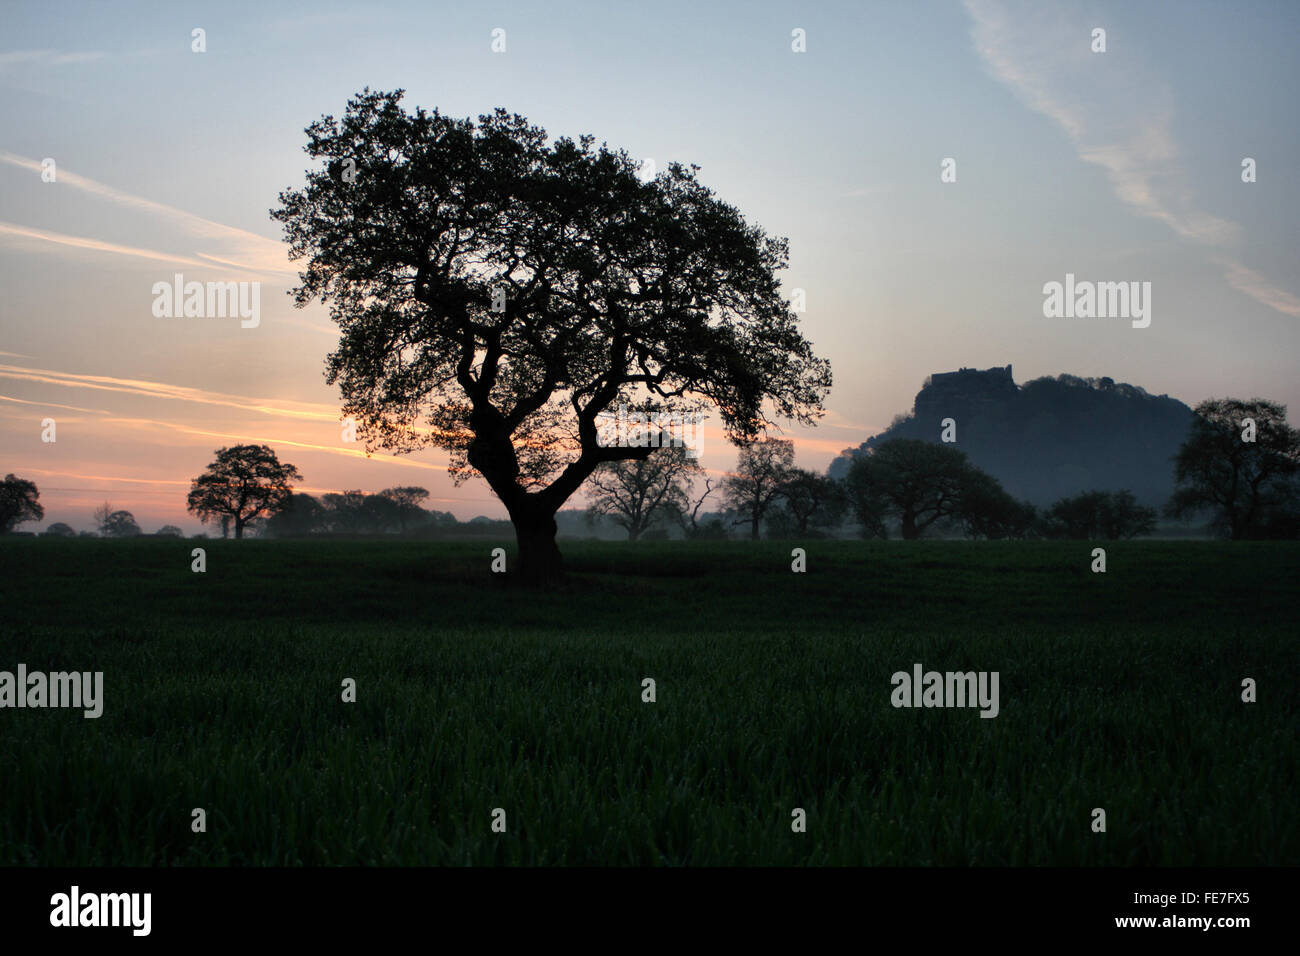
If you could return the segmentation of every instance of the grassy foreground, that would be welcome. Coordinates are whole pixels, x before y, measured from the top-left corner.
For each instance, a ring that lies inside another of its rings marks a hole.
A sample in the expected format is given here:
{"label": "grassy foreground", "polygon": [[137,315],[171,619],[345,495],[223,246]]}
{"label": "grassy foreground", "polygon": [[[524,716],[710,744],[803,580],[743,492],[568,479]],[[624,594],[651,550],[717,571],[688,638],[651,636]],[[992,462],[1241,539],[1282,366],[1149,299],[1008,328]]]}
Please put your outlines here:
{"label": "grassy foreground", "polygon": [[[1107,545],[1108,573],[1089,572],[1091,543],[807,542],[808,573],[791,573],[790,544],[563,543],[572,580],[556,594],[517,592],[489,571],[491,543],[0,540],[0,669],[104,671],[104,715],[95,721],[68,710],[0,709],[0,863],[7,864],[1299,864],[1300,544],[1131,541]],[[1000,671],[1000,716],[981,720],[976,709],[893,709],[889,676],[920,662],[926,669]],[[191,547],[207,548],[207,573],[190,572]],[[1258,680],[1258,704],[1240,701],[1242,678]],[[194,807],[207,810],[207,833],[190,831]],[[793,808],[807,811],[807,833],[791,832]],[[507,833],[491,832],[492,810],[506,810]],[[1107,832],[1091,832],[1094,807],[1106,809]],[[356,704],[339,699],[345,677],[357,682]],[[644,677],[656,680],[657,702],[641,702]]]}

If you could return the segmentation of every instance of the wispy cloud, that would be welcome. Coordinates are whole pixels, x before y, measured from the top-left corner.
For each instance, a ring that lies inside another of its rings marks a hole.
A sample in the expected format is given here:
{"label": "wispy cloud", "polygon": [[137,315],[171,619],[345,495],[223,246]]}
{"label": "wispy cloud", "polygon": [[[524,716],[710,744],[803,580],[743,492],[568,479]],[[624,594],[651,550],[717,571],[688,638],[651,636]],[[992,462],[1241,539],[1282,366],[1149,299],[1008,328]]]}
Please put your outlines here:
{"label": "wispy cloud", "polygon": [[247,397],[151,381],[72,373],[0,364],[0,378],[5,378],[59,386],[121,393],[210,405],[230,407],[272,416],[337,423],[340,418],[338,410],[326,404]]}
{"label": "wispy cloud", "polygon": [[1056,122],[1071,140],[1081,160],[1103,168],[1117,196],[1138,214],[1163,223],[1182,239],[1219,251],[1212,258],[1223,267],[1228,284],[1267,306],[1288,315],[1300,316],[1296,297],[1275,286],[1226,252],[1240,238],[1238,225],[1198,209],[1179,162],[1179,150],[1172,133],[1173,96],[1166,82],[1143,68],[1133,57],[1101,59],[1088,46],[1094,23],[1060,4],[1047,5],[1009,0],[963,0],[972,21],[972,45],[995,77],[1012,89],[1027,106]]}
{"label": "wispy cloud", "polygon": [[833,409],[827,409],[823,420],[820,424],[821,428],[832,430],[838,429],[848,431],[857,434],[863,433],[872,434],[880,430],[880,426],[865,424],[857,421],[851,420],[841,413]]}
{"label": "wispy cloud", "polygon": [[112,417],[104,419],[104,423],[118,426],[141,427],[156,431],[166,431],[169,441],[174,441],[176,434],[207,439],[217,439],[244,444],[264,444],[275,448],[290,447],[354,459],[380,461],[410,468],[446,472],[449,465],[421,461],[405,456],[376,453],[367,454],[362,448],[350,448],[256,433],[215,431],[144,418]]}
{"label": "wispy cloud", "polygon": [[[159,218],[197,238],[222,244],[223,256],[199,253],[202,258],[254,272],[276,275],[296,276],[296,271],[288,261],[286,247],[278,241],[201,217],[184,210],[125,192],[100,182],[80,175],[60,166],[57,172],[57,183],[120,206]],[[0,162],[39,174],[42,168],[38,160],[0,150]],[[96,249],[133,255],[129,247],[102,242]],[[201,261],[171,255],[170,260],[202,265]],[[98,241],[86,239],[81,243],[94,243]]]}
{"label": "wispy cloud", "polygon": [[45,408],[53,408],[95,414],[107,414],[105,410],[87,408],[83,407],[50,402],[44,402],[30,401],[0,394],[0,401]]}
{"label": "wispy cloud", "polygon": [[49,49],[24,50],[0,52],[0,70],[18,66],[56,66],[88,62],[102,59],[107,55],[101,51],[75,51],[65,52]]}
{"label": "wispy cloud", "polygon": [[190,482],[178,479],[158,479],[105,475],[95,475],[65,471],[36,468],[25,468],[24,473],[95,481],[128,483],[150,485],[189,486]]}
{"label": "wispy cloud", "polygon": [[207,265],[200,260],[142,248],[129,246],[45,230],[29,228],[6,222],[0,222],[0,237],[8,237],[11,242],[16,240],[28,244],[51,244],[93,251],[201,267]]}
{"label": "wispy cloud", "polygon": [[1300,298],[1285,290],[1278,287],[1258,273],[1234,261],[1224,260],[1227,280],[1233,287],[1284,314],[1300,317]]}

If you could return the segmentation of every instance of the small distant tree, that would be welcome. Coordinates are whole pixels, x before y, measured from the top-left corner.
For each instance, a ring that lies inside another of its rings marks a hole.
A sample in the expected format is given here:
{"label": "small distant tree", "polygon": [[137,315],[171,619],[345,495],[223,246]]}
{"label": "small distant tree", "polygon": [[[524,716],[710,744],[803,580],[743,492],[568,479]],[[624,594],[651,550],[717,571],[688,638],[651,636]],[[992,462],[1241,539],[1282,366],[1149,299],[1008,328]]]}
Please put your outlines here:
{"label": "small distant tree", "polygon": [[187,508],[205,523],[213,519],[223,520],[223,537],[227,524],[233,525],[236,539],[242,539],[245,525],[250,519],[264,517],[278,509],[292,492],[290,481],[301,480],[302,476],[294,465],[280,462],[270,446],[245,444],[218,449],[214,460],[203,474],[194,480],[187,499]]}
{"label": "small distant tree", "polygon": [[1139,505],[1131,492],[1125,490],[1117,492],[1090,491],[1056,501],[1043,516],[1042,529],[1046,537],[1079,540],[1091,539],[1108,540],[1121,540],[1152,533],[1155,529],[1156,513],[1155,509]]}
{"label": "small distant tree", "polygon": [[97,534],[106,536],[110,518],[117,510],[110,502],[105,501],[94,511],[92,516],[94,521]]}
{"label": "small distant tree", "polygon": [[843,492],[847,507],[859,526],[863,537],[887,539],[889,535],[886,519],[889,507],[874,471],[867,465],[862,463],[866,458],[860,457],[854,461],[842,482]]}
{"label": "small distant tree", "polygon": [[1156,509],[1138,504],[1133,493],[1127,490],[1123,490],[1116,492],[1108,493],[1100,519],[1100,525],[1103,537],[1109,540],[1119,540],[1152,534],[1155,530],[1157,515]]}
{"label": "small distant tree", "polygon": [[[680,510],[676,515],[686,537],[693,539],[703,537],[725,537],[726,533],[720,517],[716,515],[702,521],[700,517],[700,511],[705,502],[716,489],[711,478],[705,473],[704,478],[704,490],[698,498],[694,497],[693,492],[687,503],[688,508]],[[720,529],[720,533],[716,533],[716,529]]]}
{"label": "small distant tree", "polygon": [[967,478],[956,514],[968,536],[986,539],[1024,538],[1033,535],[1037,520],[1037,509],[1031,503],[1017,500],[1004,489],[998,481],[986,473],[973,470]]}
{"label": "small distant tree", "polygon": [[711,541],[727,540],[731,537],[729,528],[734,527],[734,522],[729,520],[721,513],[714,512],[708,514],[700,519],[689,535],[692,540]]}
{"label": "small distant tree", "polygon": [[656,523],[684,512],[689,505],[689,492],[693,478],[701,469],[697,462],[686,455],[686,448],[669,445],[659,448],[647,458],[609,462],[599,466],[588,480],[591,497],[588,513],[592,518],[605,516],[627,532],[630,541],[636,541]]}
{"label": "small distant tree", "polygon": [[886,519],[897,519],[903,539],[919,539],[930,527],[958,527],[970,536],[980,538],[1026,537],[1033,532],[1037,512],[1031,504],[1015,500],[994,477],[974,466],[963,452],[943,444],[914,439],[894,438],[881,443],[855,459],[844,480],[844,490],[850,509],[868,537],[888,537]]}
{"label": "small distant tree", "polygon": [[421,533],[437,536],[444,532],[457,529],[462,525],[453,513],[430,509],[422,512],[425,517],[420,529]]}
{"label": "small distant tree", "polygon": [[1090,491],[1071,497],[1059,499],[1044,513],[1042,521],[1042,533],[1048,538],[1080,540],[1102,537],[1099,528],[1099,516],[1104,492]]}
{"label": "small distant tree", "polygon": [[0,533],[9,533],[19,524],[32,521],[41,521],[44,517],[44,509],[39,503],[39,491],[33,482],[18,478],[12,474],[7,474],[0,486]]}
{"label": "small distant tree", "polygon": [[183,530],[176,526],[168,524],[160,528],[156,533],[157,536],[174,537],[180,538],[184,536]]}
{"label": "small distant tree", "polygon": [[[1269,520],[1268,516],[1295,509],[1295,478],[1300,471],[1300,431],[1286,424],[1286,406],[1257,398],[1246,401],[1228,398],[1206,400],[1197,406],[1190,433],[1175,459],[1176,490],[1166,506],[1166,515],[1180,519],[1208,511],[1218,531],[1235,540],[1255,536]],[[1245,440],[1247,418],[1254,422],[1254,441]]]}
{"label": "small distant tree", "polygon": [[843,510],[843,494],[840,484],[827,477],[806,469],[794,468],[789,473],[781,488],[780,495],[789,518],[790,531],[806,536],[811,528],[824,528],[840,520]]}
{"label": "small distant tree", "polygon": [[429,491],[423,487],[413,486],[400,486],[384,489],[378,495],[393,504],[400,533],[405,534],[409,527],[425,523],[428,519],[428,513],[423,509],[423,504],[429,497]]}
{"label": "small distant tree", "polygon": [[728,506],[737,513],[736,524],[750,524],[751,540],[758,540],[761,522],[770,509],[781,497],[783,488],[790,475],[794,461],[794,446],[791,440],[765,438],[741,444],[736,473],[727,476],[724,482],[724,493]]}
{"label": "small distant tree", "polygon": [[381,494],[365,494],[362,499],[360,513],[360,531],[371,533],[397,533],[402,529],[404,517],[401,506],[394,500]]}
{"label": "small distant tree", "polygon": [[119,538],[137,536],[141,534],[141,530],[131,512],[123,510],[117,510],[106,516],[100,527],[101,534],[105,537]]}
{"label": "small distant tree", "polygon": [[327,515],[326,520],[328,529],[333,532],[351,534],[361,533],[365,527],[364,505],[366,496],[359,488],[337,493],[328,493],[322,496],[322,503]]}
{"label": "small distant tree", "polygon": [[945,445],[914,439],[897,438],[886,441],[857,458],[850,469],[851,483],[868,491],[882,509],[881,517],[889,514],[898,518],[902,537],[909,540],[918,538],[936,521],[957,516],[963,492],[970,484],[974,469],[964,453]]}
{"label": "small distant tree", "polygon": [[65,523],[61,522],[55,522],[46,528],[43,534],[47,536],[68,537],[76,537],[76,532],[72,527]]}
{"label": "small distant tree", "polygon": [[279,537],[313,534],[326,530],[327,515],[325,507],[312,495],[304,493],[293,493],[285,501],[266,521],[265,532],[268,536]]}

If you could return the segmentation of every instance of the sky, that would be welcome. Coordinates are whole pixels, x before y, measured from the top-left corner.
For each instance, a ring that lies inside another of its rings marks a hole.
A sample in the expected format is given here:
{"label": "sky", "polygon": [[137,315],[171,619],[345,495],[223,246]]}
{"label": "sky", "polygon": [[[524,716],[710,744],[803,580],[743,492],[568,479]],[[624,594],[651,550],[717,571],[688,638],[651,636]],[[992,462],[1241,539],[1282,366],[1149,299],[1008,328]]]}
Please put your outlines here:
{"label": "sky", "polygon": [[[47,519],[86,529],[101,502],[131,511],[146,532],[165,524],[201,530],[184,505],[189,485],[223,445],[265,442],[300,469],[307,493],[421,484],[432,492],[427,505],[466,518],[505,513],[481,479],[454,486],[436,449],[396,458],[343,441],[338,392],[324,383],[324,359],[337,340],[325,306],[293,307],[296,270],[268,213],[281,190],[303,184],[305,126],[363,89],[407,89],[406,102],[465,118],[504,106],[559,137],[588,134],[642,158],[698,164],[702,181],[770,234],[789,238],[791,254],[783,288],[804,290],[803,332],[835,374],[825,416],[815,428],[787,427],[801,466],[823,471],[836,454],[888,426],[932,372],[1012,364],[1018,383],[1044,375],[1109,376],[1193,404],[1210,397],[1268,397],[1300,412],[1299,132],[1298,123],[1300,5],[1289,2],[1016,3],[1007,1],[728,3],[22,3],[5,5],[0,60],[0,470],[37,482]],[[1136,329],[1128,319],[1045,317],[1044,284],[1076,280],[1151,283],[1150,326]],[[260,320],[156,317],[154,283],[260,282]],[[735,448],[706,426],[702,462],[714,474],[735,465]],[[1243,182],[1243,159],[1254,159],[1255,182]],[[206,52],[194,52],[193,30],[203,29]],[[493,30],[504,30],[505,51],[493,52]]]}

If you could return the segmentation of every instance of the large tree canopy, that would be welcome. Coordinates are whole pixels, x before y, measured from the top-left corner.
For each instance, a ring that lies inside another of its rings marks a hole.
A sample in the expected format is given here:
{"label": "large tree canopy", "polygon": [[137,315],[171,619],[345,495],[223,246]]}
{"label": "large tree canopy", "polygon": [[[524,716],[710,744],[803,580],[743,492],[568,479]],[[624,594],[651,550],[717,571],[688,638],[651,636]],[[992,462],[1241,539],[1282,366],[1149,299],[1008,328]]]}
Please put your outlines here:
{"label": "large tree canopy", "polygon": [[404,451],[432,445],[449,450],[457,479],[478,472],[502,501],[516,526],[524,575],[543,579],[559,572],[554,514],[601,463],[648,457],[652,448],[601,446],[596,417],[617,402],[652,402],[666,414],[703,401],[717,409],[729,437],[744,441],[766,430],[772,415],[807,423],[818,418],[831,380],[828,362],[815,357],[775,276],[787,264],[787,243],[765,234],[696,180],[696,168],[673,164],[651,180],[638,177],[639,162],[586,136],[549,142],[545,131],[502,109],[473,121],[401,106],[402,94],[365,91],[351,100],[341,121],[327,115],[307,128],[307,152],[324,166],[308,172],[305,188],[283,191],[273,217],[283,224],[292,259],[306,259],[295,301],[327,303],[340,330],[339,346],[327,359],[327,381],[337,385],[367,447]]}

